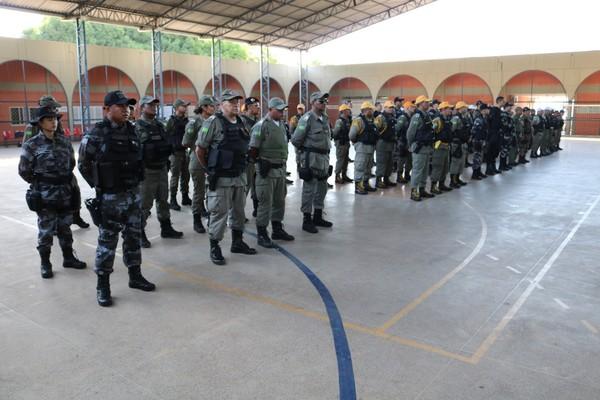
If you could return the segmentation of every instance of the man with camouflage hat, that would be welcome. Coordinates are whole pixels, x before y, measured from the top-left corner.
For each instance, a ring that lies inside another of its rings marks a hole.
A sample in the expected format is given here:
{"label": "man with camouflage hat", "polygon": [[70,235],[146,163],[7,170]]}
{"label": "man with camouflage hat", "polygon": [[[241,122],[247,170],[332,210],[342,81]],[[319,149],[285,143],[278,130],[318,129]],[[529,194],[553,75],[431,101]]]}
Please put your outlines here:
{"label": "man with camouflage hat", "polygon": [[407,132],[410,122],[410,120],[416,109],[415,105],[409,101],[403,103],[403,108],[398,115],[395,129],[397,137],[396,151],[397,157],[397,175],[396,182],[399,184],[404,184],[409,183],[411,177],[412,161],[411,154],[408,147],[407,136]]}
{"label": "man with camouflage hat", "polygon": [[196,144],[196,155],[201,165],[209,174],[208,181],[207,204],[210,215],[210,222],[208,230],[210,241],[210,256],[212,263],[223,266],[226,262],[222,254],[219,242],[223,239],[229,215],[233,239],[230,252],[250,255],[256,254],[256,250],[248,246],[243,240],[243,234],[245,222],[244,210],[246,199],[247,175],[247,156],[250,137],[242,120],[238,115],[239,105],[242,96],[229,88],[222,91],[221,102],[221,112],[216,113],[203,122]]}
{"label": "man with camouflage hat", "polygon": [[380,127],[381,134],[376,145],[376,187],[383,189],[396,186],[397,184],[389,179],[393,168],[393,162],[392,157],[397,141],[396,128],[397,120],[396,120],[394,103],[388,100],[383,104],[383,112],[375,118],[375,124]]}
{"label": "man with camouflage hat", "polygon": [[266,116],[254,125],[251,135],[249,158],[255,162],[256,170],[256,192],[258,200],[258,207],[256,221],[258,245],[268,248],[274,247],[267,229],[270,221],[273,229],[272,239],[290,241],[295,239],[285,231],[282,223],[285,211],[285,199],[287,191],[285,168],[287,163],[288,151],[287,135],[282,118],[287,105],[283,100],[277,97],[272,97],[268,104],[269,110]]}
{"label": "man with camouflage hat", "polygon": [[340,114],[338,119],[335,124],[333,131],[333,137],[336,148],[335,182],[341,184],[353,182],[347,175],[347,170],[348,166],[350,143],[349,134],[351,123],[350,115],[351,111],[350,106],[343,104],[339,106],[338,110]]}
{"label": "man with camouflage hat", "polygon": [[171,177],[170,180],[170,201],[169,203],[170,209],[178,211],[182,209],[177,202],[178,185],[181,181],[182,205],[191,205],[192,202],[188,195],[190,174],[188,168],[189,162],[185,148],[182,144],[183,137],[185,133],[185,128],[189,121],[187,114],[187,109],[190,103],[178,98],[173,105],[175,113],[171,116],[167,122],[165,130],[170,143],[173,149],[173,154],[169,157]]}
{"label": "man with camouflage hat", "polygon": [[96,124],[90,133],[84,136],[79,151],[79,170],[84,178],[96,191],[95,203],[89,207],[96,210],[95,223],[98,218],[99,234],[96,252],[95,271],[98,277],[96,292],[99,305],[104,307],[112,305],[112,301],[109,278],[113,270],[114,259],[120,232],[123,238],[123,260],[129,272],[129,287],[146,291],[155,291],[155,285],[147,281],[141,274],[141,200],[139,186],[143,173],[139,139],[132,124],[128,120],[128,105],[136,105],[136,99],[129,99],[120,91],[108,92],[104,99],[105,118]]}
{"label": "man with camouflage hat", "polygon": [[168,139],[163,123],[156,118],[157,108],[159,104],[159,100],[150,96],[144,96],[141,101],[141,118],[136,121],[135,130],[139,137],[142,150],[142,158],[144,166],[144,179],[141,186],[142,208],[142,247],[149,248],[151,244],[146,235],[145,228],[152,207],[155,200],[157,216],[161,229],[161,238],[182,239],[183,233],[173,229],[171,222],[168,200],[168,161],[172,153],[172,146]]}
{"label": "man with camouflage hat", "polygon": [[424,198],[430,198],[436,196],[426,191],[426,185],[430,158],[433,151],[434,135],[432,119],[428,111],[431,100],[424,96],[420,96],[414,101],[417,108],[415,113],[411,118],[407,133],[407,142],[412,155],[411,197],[412,201],[420,201]]}
{"label": "man with camouflage hat", "polygon": [[73,241],[70,226],[72,222],[73,209],[78,209],[81,204],[79,190],[73,187],[73,170],[75,166],[75,160],[72,146],[69,140],[57,132],[58,124],[58,115],[54,107],[39,107],[37,111],[37,117],[33,122],[39,132],[23,144],[18,170],[20,176],[31,185],[26,197],[30,209],[36,212],[38,217],[38,244],[37,249],[41,259],[40,269],[42,278],[47,279],[52,278],[53,274],[50,256],[54,233],[58,236],[60,246],[63,253],[63,268],[86,269],[86,264],[76,258],[72,247]]}
{"label": "man with camouflage hat", "polygon": [[369,182],[370,174],[370,166],[372,162],[376,145],[379,139],[382,120],[376,122],[381,125],[377,126],[373,116],[374,110],[373,103],[366,101],[361,104],[361,113],[353,119],[349,134],[350,139],[354,145],[356,154],[355,159],[354,179],[355,183],[355,194],[365,195],[376,190],[378,190],[370,186]]}
{"label": "man with camouflage hat", "polygon": [[[292,143],[300,152],[300,178],[303,179],[302,200],[301,210],[304,214],[302,229],[310,233],[318,233],[317,227],[330,227],[334,225],[329,221],[323,219],[324,200],[328,189],[327,180],[332,172],[332,168],[329,164],[329,159],[331,130],[326,112],[326,108],[329,97],[329,93],[313,92],[310,96],[311,110],[302,116],[292,137]],[[314,215],[311,214],[314,208]]]}
{"label": "man with camouflage hat", "polygon": [[196,142],[203,122],[215,113],[217,102],[212,96],[204,95],[200,99],[197,106],[194,110],[195,118],[187,124],[185,134],[182,142],[183,146],[190,150],[189,159],[189,169],[193,184],[192,210],[193,218],[193,228],[198,234],[207,232],[202,223],[202,217],[208,217],[208,213],[205,208],[204,202],[206,192],[205,188],[206,176],[206,172],[200,163],[195,152]]}

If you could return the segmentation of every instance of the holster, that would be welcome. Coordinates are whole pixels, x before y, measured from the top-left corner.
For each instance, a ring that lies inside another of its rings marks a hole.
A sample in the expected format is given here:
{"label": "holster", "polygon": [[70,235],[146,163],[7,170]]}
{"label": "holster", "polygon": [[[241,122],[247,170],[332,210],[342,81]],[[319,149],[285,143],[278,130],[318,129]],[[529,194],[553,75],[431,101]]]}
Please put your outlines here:
{"label": "holster", "polygon": [[272,163],[269,161],[262,158],[258,160],[259,168],[259,173],[262,178],[267,178],[270,170],[272,169]]}
{"label": "holster", "polygon": [[28,206],[31,211],[37,212],[41,211],[43,207],[42,200],[42,196],[40,191],[36,189],[32,184],[26,192],[25,198]]}
{"label": "holster", "polygon": [[208,187],[210,191],[215,191],[217,187],[218,177],[216,174],[212,173],[210,174],[209,174],[207,178],[208,182]]}
{"label": "holster", "polygon": [[309,160],[309,153],[310,152],[306,151],[304,152],[305,156],[305,161],[304,166],[299,167],[298,173],[301,180],[309,181],[313,179],[313,173],[310,167]]}
{"label": "holster", "polygon": [[101,206],[101,199],[99,195],[95,198],[89,198],[85,200],[85,205],[89,212],[92,218],[94,225],[99,226],[101,225],[103,220]]}

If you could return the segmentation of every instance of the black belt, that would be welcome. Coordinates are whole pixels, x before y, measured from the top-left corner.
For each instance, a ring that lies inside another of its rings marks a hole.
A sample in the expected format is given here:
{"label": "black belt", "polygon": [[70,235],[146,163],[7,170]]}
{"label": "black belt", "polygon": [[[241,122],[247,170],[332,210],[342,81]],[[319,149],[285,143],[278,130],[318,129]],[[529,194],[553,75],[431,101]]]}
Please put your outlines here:
{"label": "black belt", "polygon": [[34,180],[39,183],[50,184],[67,184],[71,182],[72,180],[72,173],[71,175],[64,177],[57,177],[39,176],[35,177]]}
{"label": "black belt", "polygon": [[322,149],[311,147],[302,147],[301,150],[309,153],[311,152],[321,154],[329,154],[329,149]]}
{"label": "black belt", "polygon": [[272,169],[276,169],[285,167],[286,165],[282,163],[279,164],[271,163],[270,166]]}

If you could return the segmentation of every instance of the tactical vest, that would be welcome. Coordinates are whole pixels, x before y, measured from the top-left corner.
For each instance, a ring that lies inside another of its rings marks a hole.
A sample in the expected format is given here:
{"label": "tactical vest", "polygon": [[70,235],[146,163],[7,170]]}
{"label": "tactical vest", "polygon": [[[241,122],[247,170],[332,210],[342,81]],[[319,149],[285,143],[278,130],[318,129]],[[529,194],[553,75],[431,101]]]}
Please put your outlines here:
{"label": "tactical vest", "polygon": [[530,135],[532,132],[532,126],[530,118],[524,117],[522,118],[523,126],[523,134],[526,135]]}
{"label": "tactical vest", "polygon": [[470,137],[470,133],[472,128],[473,123],[471,121],[470,117],[462,114],[459,114],[458,117],[460,118],[462,125],[461,129],[457,132],[463,144],[468,143]]}
{"label": "tactical vest", "polygon": [[136,125],[149,133],[142,143],[142,154],[145,167],[151,169],[162,169],[166,164],[169,158],[172,153],[173,147],[166,138],[166,134],[162,125],[158,123],[150,123],[142,119],[136,121]]}
{"label": "tactical vest", "polygon": [[185,129],[189,120],[187,117],[181,118],[173,116],[172,118],[174,122],[173,126],[172,131],[169,136],[169,141],[173,147],[173,151],[184,151],[185,149],[182,144],[183,138],[185,133]]}
{"label": "tactical vest", "polygon": [[359,117],[363,120],[364,129],[362,133],[358,138],[358,141],[366,145],[375,145],[379,137],[377,128],[375,125],[373,120],[368,120],[362,113]]}
{"label": "tactical vest", "polygon": [[257,120],[255,120],[248,116],[244,114],[242,116],[241,114],[241,119],[244,125],[248,131],[251,131],[252,127],[259,121]]}
{"label": "tactical vest", "polygon": [[137,186],[142,175],[141,148],[138,138],[134,130],[133,125],[126,123],[122,128],[112,128],[109,120],[105,120],[95,125],[102,130],[102,141],[99,152],[96,158],[96,166],[94,174],[94,186],[106,193],[114,193],[123,191]]}
{"label": "tactical vest", "polygon": [[216,149],[211,149],[209,153],[208,166],[209,172],[218,177],[237,177],[243,173],[247,164],[246,158],[248,152],[249,138],[246,133],[244,125],[240,117],[236,117],[236,123],[231,122],[220,113],[215,115],[222,124],[223,130],[223,139],[218,145]]}
{"label": "tactical vest", "polygon": [[[283,126],[283,121],[280,121],[280,126],[269,130],[263,130],[263,136],[264,138],[259,149],[259,153],[260,157],[270,160],[280,160],[284,161],[287,160],[288,154],[288,150],[287,137],[285,133],[285,129]],[[281,132],[274,133],[273,131],[275,128]],[[262,124],[266,124],[266,120],[263,120]]]}
{"label": "tactical vest", "polygon": [[342,122],[342,126],[337,135],[334,139],[340,142],[340,144],[345,144],[349,143],[349,134],[351,123],[350,118],[341,118],[341,117],[338,119]]}
{"label": "tactical vest", "polygon": [[434,133],[432,121],[430,117],[420,110],[417,110],[416,113],[420,114],[423,123],[421,125],[416,131],[415,140],[420,146],[427,145],[432,145],[434,141]]}
{"label": "tactical vest", "polygon": [[474,140],[479,140],[481,141],[486,140],[487,136],[487,123],[484,116],[480,114],[480,115],[475,118],[475,121],[471,132]]}
{"label": "tactical vest", "polygon": [[387,113],[383,113],[384,117],[386,121],[386,129],[381,136],[381,139],[386,142],[396,143],[395,124],[396,126],[397,121],[394,115]]}
{"label": "tactical vest", "polygon": [[443,116],[439,117],[442,123],[442,128],[439,133],[435,134],[435,139],[440,141],[444,143],[450,143],[452,140],[452,128],[451,119]]}
{"label": "tactical vest", "polygon": [[398,122],[402,116],[404,116],[406,120],[406,121],[400,129],[397,134],[398,138],[401,142],[406,143],[407,141],[407,132],[411,117],[405,112],[403,111],[402,110],[397,118]]}

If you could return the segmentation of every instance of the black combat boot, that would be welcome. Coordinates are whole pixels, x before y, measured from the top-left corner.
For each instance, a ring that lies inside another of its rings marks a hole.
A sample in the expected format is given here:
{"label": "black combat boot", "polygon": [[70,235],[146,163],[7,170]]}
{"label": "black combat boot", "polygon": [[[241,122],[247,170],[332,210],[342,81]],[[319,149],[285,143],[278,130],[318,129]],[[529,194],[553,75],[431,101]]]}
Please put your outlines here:
{"label": "black combat boot", "polygon": [[499,166],[499,170],[502,171],[508,171],[509,169],[506,162],[506,158],[502,157],[500,159]]}
{"label": "black combat boot", "polygon": [[210,242],[210,257],[212,262],[217,265],[225,265],[226,263],[225,258],[223,257],[221,249],[219,245],[219,241],[211,239]]}
{"label": "black combat boot", "polygon": [[251,255],[257,254],[257,251],[253,248],[252,248],[247,244],[243,241],[243,231],[236,230],[232,230],[232,242],[230,251],[233,253],[237,253]]}
{"label": "black combat boot", "polygon": [[141,246],[144,248],[149,248],[151,247],[151,243],[148,239],[146,235],[145,228],[142,228],[141,235]]}
{"label": "black combat boot", "polygon": [[110,275],[108,274],[97,275],[97,301],[100,306],[105,307],[110,307],[113,303],[111,295],[110,285],[109,280]]}
{"label": "black combat boot", "polygon": [[425,187],[421,187],[420,189],[419,187],[419,193],[421,198],[426,198],[424,199],[430,198],[434,198],[435,196],[434,194],[427,192]]}
{"label": "black combat boot", "polygon": [[462,181],[460,178],[460,174],[456,174],[456,179],[459,185],[464,186],[468,185],[467,184],[467,182]]}
{"label": "black combat boot", "polygon": [[82,219],[80,215],[80,211],[79,210],[73,213],[73,217],[72,224],[74,224],[84,229],[89,228],[90,225]]}
{"label": "black combat boot", "polygon": [[341,174],[340,173],[336,173],[335,179],[335,183],[338,184],[343,184],[344,182]]}
{"label": "black combat boot", "polygon": [[446,192],[454,190],[452,188],[445,185],[445,178],[444,181],[440,181],[438,185],[438,187],[442,192]]}
{"label": "black combat boot", "polygon": [[385,182],[383,178],[384,177],[377,177],[376,180],[376,188],[382,189],[386,189],[388,187]]}
{"label": "black combat boot", "polygon": [[432,181],[430,185],[430,191],[433,195],[434,194],[438,195],[443,193],[438,187],[438,183]]}
{"label": "black combat boot", "polygon": [[495,167],[494,165],[493,167],[491,163],[486,163],[486,168],[485,175],[488,176],[493,176],[496,174]]}
{"label": "black combat boot", "polygon": [[386,186],[389,187],[396,187],[397,185],[396,183],[391,181],[389,178],[390,177],[384,177],[383,180]]}
{"label": "black combat boot", "polygon": [[333,226],[333,223],[329,221],[323,219],[323,210],[321,209],[315,209],[314,212],[313,218],[313,222],[315,226],[330,228]]}
{"label": "black combat boot", "polygon": [[67,249],[63,249],[63,267],[66,268],[81,269],[85,269],[87,266],[85,262],[79,260],[75,255],[72,248],[65,248]]}
{"label": "black combat boot", "polygon": [[202,221],[201,214],[193,214],[193,229],[198,233],[206,233],[206,230],[203,225]]}
{"label": "black combat boot", "polygon": [[452,174],[451,173],[450,178],[451,176],[450,187],[454,189],[458,189],[462,187],[459,183],[456,174]]}
{"label": "black combat boot", "polygon": [[482,180],[482,176],[479,174],[481,174],[480,169],[474,169],[472,175],[471,180]]}
{"label": "black combat boot", "polygon": [[350,183],[355,182],[350,178],[348,177],[346,172],[345,171],[342,175],[343,182],[346,183]]}
{"label": "black combat boot", "polygon": [[255,219],[257,215],[258,205],[258,199],[252,198],[253,206],[253,210],[252,215]]}
{"label": "black combat boot", "polygon": [[422,199],[420,195],[420,193],[418,189],[416,188],[411,188],[411,194],[410,199],[414,201],[421,201]]}
{"label": "black combat boot", "polygon": [[312,233],[318,233],[318,230],[313,222],[311,213],[303,213],[303,222],[302,229],[307,232]]}
{"label": "black combat boot", "polygon": [[182,201],[181,205],[187,206],[191,206],[192,205],[192,201],[188,195],[188,193],[186,192],[184,193],[182,193]]}
{"label": "black combat boot", "polygon": [[257,224],[257,237],[258,245],[267,248],[272,248],[275,246],[274,245],[270,237],[266,226],[258,226]]}
{"label": "black combat boot", "polygon": [[128,268],[129,278],[129,287],[131,288],[149,292],[150,291],[154,291],[156,287],[152,282],[147,281],[141,273],[141,266],[133,266]]}
{"label": "black combat boot", "polygon": [[44,250],[39,250],[39,252],[41,260],[41,264],[40,268],[41,276],[44,279],[49,279],[53,277],[52,265],[50,261],[50,253],[51,255],[50,249],[42,249]]}
{"label": "black combat boot", "polygon": [[367,192],[376,192],[377,190],[377,189],[371,186],[368,179],[365,179],[363,183],[364,187]]}
{"label": "black combat boot", "polygon": [[176,193],[171,193],[169,205],[169,207],[171,210],[180,211],[181,209],[177,201],[176,194],[178,193],[174,192]]}
{"label": "black combat boot", "polygon": [[355,185],[355,193],[358,194],[363,195],[367,195],[368,193],[365,188],[363,182],[356,182]]}
{"label": "black combat boot", "polygon": [[274,240],[293,241],[295,238],[284,230],[282,222],[276,221],[272,221],[272,226],[273,230],[272,237],[270,237]]}
{"label": "black combat boot", "polygon": [[172,225],[170,220],[163,220],[165,221],[160,221],[161,228],[161,232],[160,234],[162,238],[172,238],[179,239],[183,237],[183,232],[177,231],[173,229]]}

